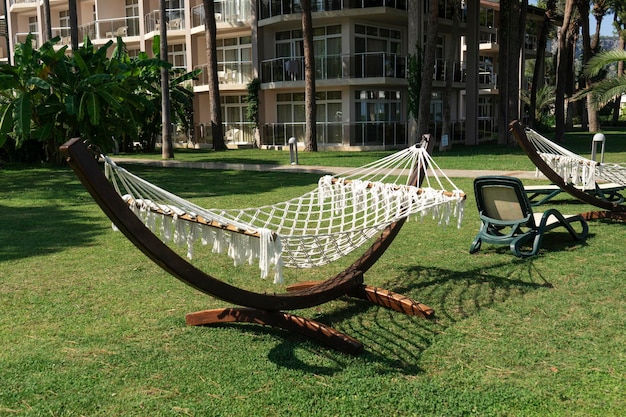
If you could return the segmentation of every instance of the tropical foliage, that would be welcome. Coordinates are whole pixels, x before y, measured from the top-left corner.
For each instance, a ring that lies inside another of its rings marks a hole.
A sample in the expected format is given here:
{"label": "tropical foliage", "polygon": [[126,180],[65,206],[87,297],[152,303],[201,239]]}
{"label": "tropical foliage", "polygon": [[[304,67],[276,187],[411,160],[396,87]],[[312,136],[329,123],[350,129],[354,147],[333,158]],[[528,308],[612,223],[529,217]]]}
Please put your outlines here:
{"label": "tropical foliage", "polygon": [[[69,138],[79,136],[89,140],[107,151],[115,149],[118,145],[129,146],[138,142],[147,143],[152,137],[152,145],[160,127],[160,102],[159,69],[170,64],[157,58],[150,58],[144,53],[132,58],[128,54],[126,47],[120,38],[97,48],[88,39],[71,54],[67,54],[67,47],[55,48],[60,38],[55,38],[45,43],[38,49],[33,48],[33,36],[29,35],[24,43],[16,46],[15,65],[0,64],[0,145],[18,148],[29,142],[39,143],[45,152],[45,159],[59,162],[58,146]],[[193,93],[183,86],[194,74],[183,74],[176,77],[173,83],[175,87],[173,112],[178,116],[176,120],[187,121]],[[112,55],[108,58],[108,50],[115,45]]]}
{"label": "tropical foliage", "polygon": [[[620,75],[607,77],[594,84],[583,93],[590,95],[592,104],[597,108],[601,108],[616,98],[620,97],[626,93],[626,75]],[[585,67],[585,73],[590,77],[594,77],[606,70],[608,66],[615,64],[621,61],[626,61],[626,51],[617,49],[600,53],[591,58]]]}

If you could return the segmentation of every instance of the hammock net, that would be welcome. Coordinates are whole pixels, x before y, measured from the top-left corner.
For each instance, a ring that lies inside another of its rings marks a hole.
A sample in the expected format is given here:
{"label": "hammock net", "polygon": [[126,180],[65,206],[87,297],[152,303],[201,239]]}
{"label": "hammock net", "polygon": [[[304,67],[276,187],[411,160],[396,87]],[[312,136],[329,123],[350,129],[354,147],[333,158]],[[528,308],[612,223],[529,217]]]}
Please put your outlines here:
{"label": "hammock net", "polygon": [[531,129],[526,129],[526,134],[530,142],[536,149],[541,158],[558,174],[567,182],[579,187],[584,190],[594,190],[598,179],[603,181],[615,183],[626,186],[626,166],[615,164],[600,163],[590,159],[585,158],[564,148],[553,142]]}
{"label": "hammock net", "polygon": [[[242,209],[209,209],[198,206],[147,181],[118,166],[109,158],[103,155],[106,174],[116,190],[145,225],[163,240],[187,246],[187,257],[192,259],[194,244],[212,245],[213,253],[227,253],[234,261],[235,265],[258,262],[262,279],[273,273],[274,283],[282,282],[282,267],[307,268],[324,265],[350,253],[396,221],[418,214],[422,216],[429,214],[442,223],[447,223],[455,216],[460,227],[465,196],[439,168],[422,146],[416,145],[365,166],[345,172],[338,176],[322,176],[315,189],[299,197],[272,205]],[[408,184],[409,178],[427,169],[428,174],[419,188]]]}

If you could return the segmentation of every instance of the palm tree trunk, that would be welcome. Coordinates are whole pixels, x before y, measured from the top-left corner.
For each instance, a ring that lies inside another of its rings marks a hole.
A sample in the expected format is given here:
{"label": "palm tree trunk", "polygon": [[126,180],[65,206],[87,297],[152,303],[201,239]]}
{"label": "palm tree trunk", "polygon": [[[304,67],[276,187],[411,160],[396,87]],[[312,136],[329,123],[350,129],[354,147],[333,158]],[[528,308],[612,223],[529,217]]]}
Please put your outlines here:
{"label": "palm tree trunk", "polygon": [[209,92],[209,101],[213,149],[222,151],[227,149],[224,139],[219,87],[217,52],[217,43],[216,41],[217,33],[214,4],[213,0],[203,0],[205,16],[204,25],[205,23],[205,32],[207,56],[207,64]]}
{"label": "palm tree trunk", "polygon": [[530,100],[529,123],[530,127],[535,127],[537,102],[537,93],[543,86],[544,82],[545,64],[545,50],[549,31],[552,25],[551,24],[552,17],[554,16],[556,4],[556,0],[549,0],[547,3],[544,18],[539,35],[535,65],[533,75],[531,94]]}
{"label": "palm tree trunk", "polygon": [[501,44],[499,55],[498,89],[501,93],[500,100],[498,122],[498,144],[510,144],[515,143],[508,130],[508,124],[511,120],[519,119],[520,99],[519,100],[520,78],[519,72],[522,50],[522,41],[526,28],[518,22],[525,22],[527,0],[520,2],[516,0],[503,0],[501,6],[499,39]]}
{"label": "palm tree trunk", "polygon": [[315,61],[313,39],[313,31],[311,11],[311,0],[301,0],[304,60],[305,92],[305,120],[306,124],[305,143],[305,149],[308,151],[317,151],[316,106],[315,96],[316,92],[315,79]]}
{"label": "palm tree trunk", "polygon": [[[447,50],[445,66],[445,77],[446,83],[443,98],[442,131],[442,140],[439,147],[440,150],[452,149],[451,126],[451,108],[452,88],[454,73],[454,63],[458,55],[457,46],[459,44],[458,33],[458,29],[460,26],[460,11],[458,7],[453,8],[452,27],[450,33],[451,44],[445,49]],[[448,139],[448,144],[444,146],[444,137]]]}
{"label": "palm tree trunk", "polygon": [[[162,123],[162,159],[169,159],[174,158],[171,123],[171,110],[169,90],[169,69],[165,67],[161,67],[161,71]],[[165,0],[160,0],[160,58],[164,61],[168,61],[167,30],[165,19],[166,15],[166,4]]]}
{"label": "palm tree trunk", "polygon": [[76,51],[78,48],[79,39],[78,41],[78,24],[77,9],[77,5],[76,0],[68,0],[69,13],[70,27],[70,38],[72,51]]}
{"label": "palm tree trunk", "polygon": [[567,75],[570,69],[568,66],[570,51],[570,27],[572,20],[572,16],[574,8],[574,0],[566,0],[565,8],[563,18],[563,24],[559,33],[558,46],[557,69],[556,101],[555,104],[556,134],[555,138],[557,142],[565,142],[565,109],[566,103],[565,96],[567,84]]}
{"label": "palm tree trunk", "polygon": [[44,31],[45,35],[43,40],[44,42],[49,41],[52,37],[51,23],[50,8],[50,0],[44,0],[43,3],[44,27]]}
{"label": "palm tree trunk", "polygon": [[428,124],[430,117],[430,107],[432,88],[433,71],[435,60],[435,55],[438,24],[438,0],[430,0],[429,5],[426,39],[424,50],[424,55],[421,78],[421,84],[417,124],[417,135],[418,141],[424,134],[428,133]]}

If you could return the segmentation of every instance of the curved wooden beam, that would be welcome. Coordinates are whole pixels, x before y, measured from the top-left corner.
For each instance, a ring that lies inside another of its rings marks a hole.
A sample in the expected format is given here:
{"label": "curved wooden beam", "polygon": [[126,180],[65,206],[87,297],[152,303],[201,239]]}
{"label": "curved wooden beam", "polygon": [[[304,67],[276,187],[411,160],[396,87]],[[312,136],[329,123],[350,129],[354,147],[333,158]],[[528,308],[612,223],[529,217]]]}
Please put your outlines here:
{"label": "curved wooden beam", "polygon": [[[584,202],[615,214],[609,218],[618,219],[626,219],[626,206],[618,203],[600,199],[568,183],[545,162],[538,153],[536,149],[530,142],[523,127],[518,120],[514,120],[509,125],[510,129],[520,145],[527,155],[540,171],[551,181],[556,185],[574,197]],[[604,219],[609,216],[603,216]]]}

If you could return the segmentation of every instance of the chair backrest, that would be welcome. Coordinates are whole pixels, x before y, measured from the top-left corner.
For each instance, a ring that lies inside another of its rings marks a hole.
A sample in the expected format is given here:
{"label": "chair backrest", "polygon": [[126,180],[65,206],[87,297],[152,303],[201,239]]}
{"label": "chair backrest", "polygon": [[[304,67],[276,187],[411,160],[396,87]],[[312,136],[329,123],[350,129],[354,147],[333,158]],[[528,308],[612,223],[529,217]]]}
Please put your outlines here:
{"label": "chair backrest", "polygon": [[478,210],[483,215],[494,220],[517,222],[528,218],[529,226],[534,226],[533,214],[531,205],[526,194],[522,183],[518,178],[502,176],[483,176],[475,179],[474,184],[474,188]]}

